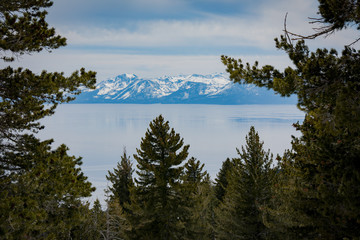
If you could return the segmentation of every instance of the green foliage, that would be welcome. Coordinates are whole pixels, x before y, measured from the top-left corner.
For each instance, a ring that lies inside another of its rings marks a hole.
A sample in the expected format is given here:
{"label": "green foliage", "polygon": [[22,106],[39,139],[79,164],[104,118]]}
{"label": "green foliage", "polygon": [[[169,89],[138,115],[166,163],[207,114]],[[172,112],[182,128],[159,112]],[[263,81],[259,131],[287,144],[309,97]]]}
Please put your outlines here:
{"label": "green foliage", "polygon": [[64,144],[52,151],[50,149],[50,141],[40,142],[36,139],[32,139],[33,142],[28,143],[32,148],[27,158],[29,162],[28,169],[8,174],[4,171],[1,171],[0,182],[1,193],[0,212],[0,234],[6,239],[69,239],[74,229],[81,224],[83,217],[81,213],[85,207],[79,198],[84,197],[88,197],[94,189],[92,188],[90,183],[77,166],[81,165],[81,159],[73,157],[67,156],[67,148]]}
{"label": "green foliage", "polygon": [[288,150],[286,150],[282,158],[278,156],[278,165],[276,169],[274,182],[271,187],[272,189],[273,195],[266,207],[263,210],[263,220],[265,225],[270,229],[271,235],[274,239],[316,239],[316,236],[308,234],[311,232],[312,219],[308,217],[297,207],[291,207],[288,201],[291,199],[291,205],[305,207],[313,201],[309,198],[301,198],[301,192],[296,190],[295,183],[298,180],[292,175],[294,162],[294,153]]}
{"label": "green foliage", "polygon": [[237,149],[240,158],[233,159],[234,165],[231,169],[229,174],[228,184],[223,201],[216,210],[217,230],[216,228],[217,239],[267,239],[269,236],[269,230],[264,224],[262,219],[263,215],[262,210],[269,202],[272,196],[271,187],[274,177],[274,172],[271,168],[272,158],[270,151],[266,152],[263,149],[263,142],[261,142],[258,134],[252,126],[248,135],[246,138],[246,147],[242,146],[241,152]]}
{"label": "green foliage", "polygon": [[1,123],[0,128],[0,168],[7,170],[17,170],[22,168],[24,163],[18,160],[10,159],[6,156],[8,152],[15,153],[13,152],[21,153],[27,151],[23,144],[26,140],[22,133],[25,129],[35,133],[39,130],[43,128],[38,121],[46,116],[52,115],[59,103],[68,102],[74,99],[72,96],[80,93],[79,87],[83,85],[91,88],[95,82],[95,72],[86,72],[83,68],[79,72],[75,72],[68,78],[64,77],[62,73],[48,73],[44,70],[41,75],[37,75],[28,70],[17,69],[17,70],[8,67],[0,70],[0,119]]}
{"label": "green foliage", "polygon": [[[71,97],[80,93],[79,86],[93,87],[96,81],[95,76],[95,72],[91,71],[87,72],[83,69],[75,72],[69,77],[64,77],[62,73],[50,73],[43,71],[39,76],[26,69],[14,69],[8,67],[0,70],[0,144],[0,158],[1,168],[5,170],[17,170],[22,168],[23,161],[16,161],[6,158],[7,153],[21,153],[26,151],[23,146],[23,142],[26,140],[22,133],[25,129],[35,132],[43,128],[37,121],[45,117],[53,114],[56,107],[59,103],[68,102],[75,98]],[[65,39],[55,35],[54,30],[48,28],[45,18],[46,13],[43,9],[51,6],[53,2],[46,0],[16,0],[12,1],[2,1],[0,8],[0,17],[1,21],[0,28],[0,50],[4,53],[9,50],[12,54],[23,54],[41,50],[44,48],[50,49],[59,47],[65,45]]]}
{"label": "green foliage", "polygon": [[221,203],[225,195],[227,186],[228,186],[228,180],[230,172],[234,165],[234,164],[228,157],[222,164],[222,166],[220,170],[217,175],[217,177],[215,180],[216,183],[215,188],[215,195],[217,199],[218,199]]}
{"label": "green foliage", "polygon": [[[68,102],[81,92],[80,87],[94,87],[95,81],[95,72],[87,72],[83,69],[75,72],[69,77],[64,77],[64,73],[49,73],[44,71],[39,75],[33,73],[27,69],[6,67],[0,70],[0,193],[1,197],[0,210],[0,234],[3,239],[71,239],[83,236],[89,231],[80,232],[80,228],[85,231],[84,224],[87,220],[89,210],[88,205],[83,203],[82,199],[89,196],[94,189],[80,170],[81,158],[76,158],[67,154],[68,149],[64,144],[52,150],[51,146],[52,140],[40,141],[33,135],[43,128],[39,122],[43,117],[52,115],[59,103]],[[5,61],[13,61],[14,57],[40,51],[44,49],[49,50],[65,45],[65,38],[56,35],[54,29],[49,27],[45,19],[47,13],[44,9],[51,6],[52,2],[48,0],[14,0],[0,2],[0,44],[1,58]]]}
{"label": "green foliage", "polygon": [[50,29],[45,19],[47,12],[42,9],[50,7],[53,3],[49,0],[13,0],[11,1],[2,1],[0,7],[0,20],[1,18],[0,32],[1,36],[0,41],[0,48],[4,56],[2,58],[7,61],[14,61],[14,56],[9,57],[5,55],[6,51],[10,51],[14,55],[18,54],[21,55],[25,53],[38,52],[44,49],[51,50],[66,45],[66,39],[60,36],[56,35],[54,27]]}
{"label": "green foliage", "polygon": [[183,146],[183,139],[181,139],[179,134],[175,133],[174,129],[170,129],[169,122],[165,122],[161,115],[150,123],[149,128],[141,142],[140,147],[134,157],[138,163],[136,172],[139,177],[134,179],[136,184],[131,191],[131,204],[129,207],[131,212],[127,216],[131,226],[127,232],[129,239],[183,239],[185,231],[183,219],[185,218],[186,212],[183,202],[181,187],[181,177],[184,167],[180,166],[187,157],[189,145]]}
{"label": "green foliage", "polygon": [[215,202],[213,190],[208,172],[203,171],[204,164],[192,157],[188,161],[185,165],[185,169],[182,186],[184,203],[188,210],[187,218],[185,221],[186,239],[212,239],[213,235],[214,235],[212,227],[213,217],[213,210]]}
{"label": "green foliage", "polygon": [[197,158],[191,157],[184,166],[185,168],[184,182],[187,183],[188,183],[194,186],[202,181],[207,174],[206,170],[204,173],[203,170],[204,164],[200,164],[202,163],[198,160],[195,159]]}
{"label": "green foliage", "polygon": [[124,231],[127,227],[126,219],[125,218],[124,211],[120,205],[117,201],[111,201],[109,202],[108,203],[107,209],[105,212],[105,223],[103,228],[100,232],[101,236],[101,239],[124,239],[125,235],[124,236]]}
{"label": "green foliage", "polygon": [[133,174],[132,164],[130,158],[126,153],[125,148],[123,155],[121,158],[121,162],[117,164],[117,168],[115,168],[113,172],[108,171],[108,175],[106,177],[107,180],[111,182],[112,186],[108,187],[107,193],[110,193],[109,201],[117,201],[123,209],[125,203],[130,204],[130,189],[133,185],[132,172]]}
{"label": "green foliage", "polygon": [[73,239],[82,239],[95,240],[104,239],[103,236],[104,229],[106,229],[106,212],[103,211],[99,200],[97,199],[96,199],[93,204],[92,210],[88,208],[86,213],[83,214],[86,216],[86,220],[82,222],[82,225],[81,225]]}
{"label": "green foliage", "polygon": [[[282,165],[282,173],[287,175],[280,177],[288,182],[279,182],[278,197],[279,201],[277,208],[272,210],[279,216],[276,220],[280,225],[286,228],[288,233],[312,239],[330,239],[357,238],[360,234],[360,207],[358,199],[360,199],[360,167],[358,159],[360,147],[360,107],[360,51],[345,46],[340,56],[335,50],[321,49],[311,52],[302,39],[294,45],[285,35],[280,38],[276,40],[276,47],[287,52],[295,67],[288,67],[283,72],[268,65],[259,69],[258,65],[242,64],[241,60],[237,60],[223,56],[222,61],[226,65],[232,80],[241,83],[252,83],[272,89],[283,96],[294,94],[298,95],[298,107],[306,113],[303,123],[293,124],[303,135],[299,138],[295,138],[292,145],[293,153],[286,157]],[[342,1],[320,0],[320,13],[323,18],[323,23],[328,24],[335,30],[339,30],[350,25],[359,23],[359,5],[357,1]]]}
{"label": "green foliage", "polygon": [[[293,192],[285,195],[298,197],[292,201],[285,199],[290,208],[298,208],[288,212],[292,214],[302,208],[302,214],[298,214],[298,227],[312,226],[312,231],[307,230],[309,236],[323,236],[328,239],[343,237],[350,237],[358,235],[360,209],[358,203],[360,191],[354,187],[360,184],[359,172],[360,168],[357,159],[359,153],[360,100],[359,95],[360,85],[358,80],[360,76],[360,52],[346,47],[340,57],[335,50],[318,49],[314,54],[309,52],[303,41],[298,42],[295,48],[283,38],[277,45],[287,51],[297,69],[287,68],[281,76],[277,71],[269,72],[267,67],[261,69],[238,66],[237,70],[231,66],[228,70],[239,78],[249,76],[249,81],[259,85],[263,84],[284,95],[297,94],[299,100],[298,105],[306,114],[304,123],[294,125],[302,132],[303,136],[293,141],[294,163],[288,166],[294,169],[289,173],[294,179]],[[258,78],[259,72],[268,76],[266,81],[262,78]],[[229,58],[224,58],[224,62],[228,62]],[[300,195],[303,200],[299,202]],[[229,61],[234,63],[234,59]]]}
{"label": "green foliage", "polygon": [[321,22],[331,24],[332,29],[340,30],[346,27],[349,27],[354,24],[357,25],[357,29],[360,29],[359,22],[360,24],[360,3],[356,0],[319,0],[319,12],[323,18]]}

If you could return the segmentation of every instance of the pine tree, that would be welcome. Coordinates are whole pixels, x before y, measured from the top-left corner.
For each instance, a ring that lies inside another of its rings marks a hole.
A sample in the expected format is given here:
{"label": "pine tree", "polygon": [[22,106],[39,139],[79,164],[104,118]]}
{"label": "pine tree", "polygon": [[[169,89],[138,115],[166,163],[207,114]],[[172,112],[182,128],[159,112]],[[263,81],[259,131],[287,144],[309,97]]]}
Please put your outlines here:
{"label": "pine tree", "polygon": [[262,221],[262,208],[267,205],[270,200],[272,195],[271,190],[271,185],[275,174],[271,168],[272,160],[272,156],[269,151],[265,152],[263,149],[263,142],[261,142],[259,136],[254,127],[251,127],[249,133],[246,137],[246,146],[241,148],[241,153],[238,148],[237,151],[240,157],[233,160],[235,164],[229,175],[229,180],[224,199],[220,204],[216,212],[217,216],[217,238],[222,239],[268,239],[269,231]]}
{"label": "pine tree", "polygon": [[[22,152],[27,150],[23,148],[24,136],[23,131],[37,132],[43,128],[38,121],[46,116],[52,115],[56,107],[59,103],[68,102],[74,99],[74,95],[81,93],[79,86],[94,87],[95,81],[95,73],[90,71],[86,73],[84,69],[75,72],[68,78],[64,77],[62,73],[49,73],[44,71],[39,75],[33,73],[27,69],[6,67],[0,70],[0,123],[0,167],[6,171],[15,171],[23,168],[25,163],[19,159],[15,160],[7,158],[7,153]],[[51,6],[52,2],[48,0],[15,0],[13,1],[2,1],[0,7],[1,24],[0,25],[1,33],[0,50],[4,60],[9,61],[13,61],[15,56],[26,54],[36,51],[37,52],[45,49],[50,50],[66,45],[66,39],[55,34],[55,30],[48,27],[45,17],[47,13],[44,9]]]}
{"label": "pine tree", "polygon": [[196,188],[196,185],[202,181],[207,174],[207,172],[205,171],[203,171],[204,165],[200,161],[193,157],[192,157],[185,163],[184,168],[185,166],[184,182],[189,184],[193,187]]}
{"label": "pine tree", "polygon": [[185,224],[187,239],[211,239],[214,234],[212,229],[213,215],[213,208],[215,200],[209,174],[205,170],[203,172],[204,164],[199,163],[201,162],[193,157],[192,156],[185,165],[185,171],[183,177],[183,198],[185,199],[184,204],[188,210],[188,219],[186,219]]}
{"label": "pine tree", "polygon": [[[302,39],[313,39],[320,36],[328,36],[336,31],[356,26],[359,31],[360,27],[360,18],[359,14],[360,9],[360,5],[358,0],[318,0],[319,4],[318,11],[321,16],[320,18],[312,18],[311,23],[322,24],[322,25],[319,29],[318,27],[316,33],[308,36],[303,36],[296,34],[297,38]],[[359,40],[359,38],[352,43],[353,44]]]}
{"label": "pine tree", "polygon": [[103,229],[105,229],[106,221],[106,214],[102,209],[100,202],[97,198],[93,203],[93,207],[91,209],[89,203],[87,203],[87,205],[80,214],[83,216],[84,220],[82,220],[80,225],[76,227],[72,233],[72,239],[79,239],[96,240],[103,239],[102,236]]}
{"label": "pine tree", "polygon": [[123,155],[121,158],[121,162],[117,164],[117,168],[115,168],[113,172],[108,171],[108,175],[106,177],[107,180],[111,182],[112,186],[108,187],[109,188],[105,191],[110,194],[109,201],[117,201],[124,210],[124,203],[130,204],[130,189],[133,185],[133,181],[132,176],[133,172],[132,165],[130,158],[127,154],[124,148]]}
{"label": "pine tree", "polygon": [[[302,136],[293,140],[292,146],[294,154],[282,164],[283,170],[287,175],[289,184],[280,184],[279,195],[279,209],[274,209],[281,213],[277,220],[287,227],[289,233],[311,239],[330,239],[357,238],[360,234],[360,208],[359,204],[360,194],[360,166],[358,161],[360,141],[360,108],[360,52],[346,45],[340,56],[336,50],[321,49],[311,52],[302,38],[295,43],[290,39],[292,33],[286,32],[285,36],[275,40],[277,48],[284,50],[292,61],[294,66],[281,71],[269,65],[259,68],[257,63],[253,66],[231,58],[223,57],[223,63],[226,64],[232,80],[236,82],[253,83],[261,87],[266,87],[285,96],[296,94],[298,98],[298,107],[306,113],[304,121],[300,124],[295,124],[296,128],[301,131]],[[313,35],[313,37],[343,29],[353,24],[359,26],[359,1],[343,0],[339,1],[325,0],[320,0],[319,11],[321,15],[319,22],[324,24],[324,31]]]}
{"label": "pine tree", "polygon": [[186,212],[182,204],[181,183],[181,177],[183,170],[182,162],[187,158],[189,145],[185,145],[179,134],[175,133],[174,129],[170,130],[169,123],[160,115],[151,122],[145,136],[141,141],[140,148],[134,156],[137,162],[137,172],[138,178],[135,178],[135,185],[131,191],[131,199],[130,212],[127,217],[131,227],[127,232],[129,238],[134,239],[183,239],[185,231],[183,219]]}
{"label": "pine tree", "polygon": [[[27,130],[35,132],[43,128],[37,121],[43,117],[52,115],[56,107],[59,103],[68,102],[74,99],[74,95],[81,93],[79,86],[93,87],[96,81],[95,76],[95,72],[90,71],[86,73],[84,69],[76,71],[69,77],[64,77],[62,73],[49,73],[44,70],[40,75],[35,74],[27,69],[6,67],[0,70],[0,108],[1,112],[0,117],[0,159],[1,167],[7,170],[12,170],[20,168],[22,163],[3,158],[4,153],[11,151],[24,151],[17,142],[21,141],[22,131]],[[48,27],[45,17],[47,13],[44,9],[51,6],[52,2],[48,0],[14,0],[12,1],[2,1],[0,7],[1,22],[0,27],[1,36],[0,47],[2,58],[8,61],[14,60],[14,56],[22,55],[40,51],[44,49],[49,50],[61,47],[66,44],[66,39],[55,34],[55,30]]]}
{"label": "pine tree", "polygon": [[117,239],[124,239],[125,235],[124,234],[124,230],[127,228],[126,223],[125,217],[123,209],[117,201],[109,201],[107,205],[107,208],[105,212],[105,222],[104,227],[101,232],[100,231],[102,237],[104,240]]}
{"label": "pine tree", "polygon": [[3,52],[3,59],[7,61],[14,61],[14,56],[6,56],[6,51],[10,51],[13,55],[17,56],[33,52],[39,52],[44,49],[49,50],[57,48],[66,45],[66,39],[55,34],[55,28],[49,28],[45,18],[47,13],[44,9],[52,6],[53,2],[50,0],[14,0],[10,1],[2,1],[0,7],[1,22],[0,29],[2,36],[0,43],[0,48]]}
{"label": "pine tree", "polygon": [[125,219],[126,213],[130,213],[129,207],[127,207],[131,204],[130,195],[130,190],[134,185],[132,176],[133,172],[132,165],[130,158],[131,157],[127,155],[125,147],[121,158],[121,162],[117,164],[117,168],[115,168],[113,172],[108,171],[106,178],[112,185],[108,187],[105,191],[108,195],[106,215],[106,223],[102,229],[101,234],[104,239],[124,239],[124,230],[128,227]]}
{"label": "pine tree", "polygon": [[215,194],[217,199],[218,199],[221,203],[225,195],[226,189],[228,184],[228,180],[229,174],[234,164],[228,157],[222,164],[222,166],[218,174],[217,173],[217,177],[215,180],[216,183],[215,188]]}
{"label": "pine tree", "polygon": [[102,208],[100,201],[96,199],[91,210],[91,215],[89,219],[92,222],[87,226],[90,228],[91,232],[88,238],[91,239],[102,239],[103,233],[106,228],[106,212],[103,211]]}
{"label": "pine tree", "polygon": [[[84,220],[83,214],[89,206],[81,201],[84,197],[88,197],[94,189],[78,167],[82,164],[81,158],[76,158],[67,154],[68,148],[64,145],[51,149],[52,140],[40,141],[34,134],[43,128],[38,121],[45,117],[53,114],[58,104],[70,101],[81,92],[79,86],[93,87],[96,81],[94,72],[82,70],[74,72],[70,77],[64,77],[63,73],[49,73],[44,71],[40,74],[33,73],[28,69],[5,67],[0,70],[0,198],[0,235],[7,239],[71,239]],[[11,1],[2,1],[0,5],[0,31],[1,37],[0,44],[1,58],[5,61],[12,61],[20,55],[58,48],[66,44],[65,38],[58,36],[53,28],[49,28],[45,18],[47,13],[44,9],[51,6],[52,2],[48,0],[15,0]]]}
{"label": "pine tree", "polygon": [[50,150],[50,146],[48,142],[43,142],[35,144],[30,142],[32,148],[31,155],[21,156],[29,161],[30,168],[19,173],[13,173],[9,176],[2,172],[0,178],[1,189],[0,194],[2,201],[0,201],[0,232],[4,239],[70,239],[75,229],[78,228],[85,219],[82,214],[88,206],[83,204],[81,198],[89,196],[94,189],[83,174],[78,166],[81,165],[81,158],[72,157],[67,155],[67,147],[63,144],[55,150]]}

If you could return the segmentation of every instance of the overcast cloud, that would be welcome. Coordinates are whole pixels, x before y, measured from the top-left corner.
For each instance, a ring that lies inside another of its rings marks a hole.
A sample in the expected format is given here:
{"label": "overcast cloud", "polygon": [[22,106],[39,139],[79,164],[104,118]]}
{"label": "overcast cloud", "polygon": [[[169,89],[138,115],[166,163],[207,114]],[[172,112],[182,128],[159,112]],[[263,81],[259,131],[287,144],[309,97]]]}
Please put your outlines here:
{"label": "overcast cloud", "polygon": [[[285,14],[288,13],[288,27],[291,31],[303,34],[312,34],[312,26],[308,24],[308,17],[316,17],[317,7],[317,0],[276,0],[268,1],[230,0],[77,0],[57,0],[49,11],[48,20],[50,24],[56,28],[57,32],[68,39],[68,46],[62,49],[56,50],[51,53],[41,53],[23,57],[12,65],[23,66],[39,72],[43,69],[51,71],[63,71],[68,74],[82,66],[98,72],[98,81],[124,73],[133,73],[143,77],[153,77],[167,75],[199,73],[206,74],[225,71],[225,67],[220,63],[220,55],[224,54],[236,57],[240,57],[251,62],[258,60],[264,64],[272,64],[280,68],[291,64],[284,53],[275,49],[273,39],[282,33]],[[330,47],[341,49],[343,45],[351,42],[357,37],[356,32],[352,30],[338,33],[326,39],[318,39],[308,43],[313,47]]]}

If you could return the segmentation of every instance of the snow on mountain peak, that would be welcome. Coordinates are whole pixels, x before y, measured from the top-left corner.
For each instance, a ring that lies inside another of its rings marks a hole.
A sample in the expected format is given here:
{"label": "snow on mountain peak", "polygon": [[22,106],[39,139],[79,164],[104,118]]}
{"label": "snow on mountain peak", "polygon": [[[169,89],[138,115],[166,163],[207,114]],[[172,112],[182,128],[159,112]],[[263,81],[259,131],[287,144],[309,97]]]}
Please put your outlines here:
{"label": "snow on mountain peak", "polygon": [[[140,78],[134,74],[125,73],[109,79],[99,82],[96,86],[96,90],[83,91],[85,92],[77,98],[77,102],[140,103],[200,103],[223,104],[234,104],[257,103],[262,99],[266,97],[272,97],[275,95],[264,89],[258,88],[252,85],[234,84],[229,78],[229,74],[225,73],[218,73],[206,75],[194,74],[190,75],[168,76],[157,78]],[[266,100],[265,103],[272,103]]]}
{"label": "snow on mountain peak", "polygon": [[[216,94],[227,85],[232,84],[225,74],[201,75],[197,74],[174,76],[166,76],[158,78],[148,79],[140,79],[134,74],[125,73],[103,81],[97,84],[98,95],[107,95],[107,100],[109,96],[113,96],[113,99],[128,99],[135,95],[144,94],[153,98],[160,98],[171,95],[180,90],[185,91],[189,91],[196,86],[201,85],[199,92],[200,95],[205,95],[209,94],[211,95]],[[190,96],[187,92],[184,96]]]}
{"label": "snow on mountain peak", "polygon": [[136,78],[138,77],[134,74],[126,74],[128,73],[124,74],[126,77],[130,79]]}

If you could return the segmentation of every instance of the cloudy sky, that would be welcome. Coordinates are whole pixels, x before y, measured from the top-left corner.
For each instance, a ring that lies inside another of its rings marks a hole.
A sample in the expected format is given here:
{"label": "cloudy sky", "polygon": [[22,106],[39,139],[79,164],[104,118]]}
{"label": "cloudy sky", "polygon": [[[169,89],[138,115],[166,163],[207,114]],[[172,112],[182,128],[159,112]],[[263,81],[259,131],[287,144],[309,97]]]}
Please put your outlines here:
{"label": "cloudy sky", "polygon": [[[289,30],[303,34],[311,34],[313,26],[308,24],[308,17],[317,17],[317,0],[101,0],[55,0],[53,6],[49,10],[48,21],[51,26],[55,27],[58,33],[67,38],[67,46],[49,53],[45,52],[23,57],[12,64],[29,68],[39,73],[43,68],[49,71],[62,71],[68,74],[79,68],[84,67],[89,70],[97,71],[98,81],[124,73],[133,73],[141,77],[157,77],[165,75],[191,74],[195,73],[206,74],[225,71],[225,67],[220,63],[220,56],[224,54],[252,62],[259,59],[260,64],[272,64],[281,68],[290,65],[286,54],[274,48],[274,39],[282,33],[285,14],[288,13],[287,25]],[[326,39],[321,38],[308,43],[314,48],[321,46],[338,48],[353,41],[356,37],[355,31],[350,30],[339,32]]]}

